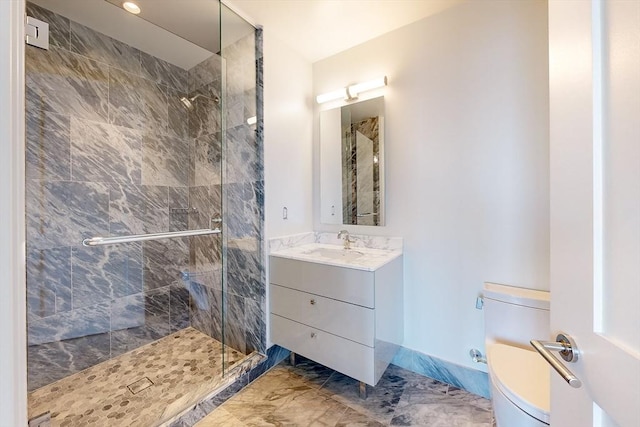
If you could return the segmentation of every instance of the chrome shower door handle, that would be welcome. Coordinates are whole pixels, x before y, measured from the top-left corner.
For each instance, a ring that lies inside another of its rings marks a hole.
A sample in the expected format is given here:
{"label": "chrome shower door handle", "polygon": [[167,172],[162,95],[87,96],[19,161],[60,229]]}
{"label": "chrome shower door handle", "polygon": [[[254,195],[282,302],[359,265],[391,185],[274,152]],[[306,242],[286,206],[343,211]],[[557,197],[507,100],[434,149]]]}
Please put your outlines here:
{"label": "chrome shower door handle", "polygon": [[562,377],[569,385],[575,388],[581,387],[582,382],[551,353],[551,350],[558,351],[563,359],[568,362],[576,362],[578,359],[578,349],[573,339],[567,335],[561,333],[557,335],[555,342],[549,342],[534,340],[529,341],[531,344],[540,354]]}

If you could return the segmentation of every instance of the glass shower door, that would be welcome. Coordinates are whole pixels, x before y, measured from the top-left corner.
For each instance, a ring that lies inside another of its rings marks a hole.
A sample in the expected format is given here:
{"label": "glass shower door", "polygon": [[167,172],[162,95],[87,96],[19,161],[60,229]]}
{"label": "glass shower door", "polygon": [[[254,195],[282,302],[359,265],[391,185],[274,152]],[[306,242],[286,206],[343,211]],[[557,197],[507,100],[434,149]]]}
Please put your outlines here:
{"label": "glass shower door", "polygon": [[223,277],[225,368],[230,373],[241,359],[250,364],[258,359],[258,353],[266,352],[266,300],[263,245],[264,213],[263,195],[264,191],[262,145],[262,76],[261,33],[223,4],[221,14],[221,54],[223,61],[223,156],[225,160],[223,167],[224,183],[222,189],[224,223],[223,228]]}
{"label": "glass shower door", "polygon": [[[227,221],[222,215],[223,163],[223,81],[219,34],[219,2],[192,2],[210,9],[189,12],[212,17],[197,39],[181,33],[174,23],[189,22],[189,15],[177,20],[178,9],[171,9],[168,14],[131,16],[116,2],[83,2],[89,11],[74,10],[65,2],[38,0],[27,5],[27,14],[50,24],[50,49],[26,46],[26,124],[28,375],[30,417],[48,411],[60,420],[78,421],[87,412],[98,425],[114,418],[122,425],[149,425],[174,415],[211,392],[223,371],[222,236],[214,231]],[[160,405],[160,409],[148,407],[150,402]]]}

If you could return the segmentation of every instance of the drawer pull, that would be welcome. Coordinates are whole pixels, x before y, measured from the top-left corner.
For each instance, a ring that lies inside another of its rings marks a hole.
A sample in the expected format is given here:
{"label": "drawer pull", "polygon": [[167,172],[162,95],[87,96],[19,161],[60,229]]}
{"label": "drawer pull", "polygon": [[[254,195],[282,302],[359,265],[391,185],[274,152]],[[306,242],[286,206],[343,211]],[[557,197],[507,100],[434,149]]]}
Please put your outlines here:
{"label": "drawer pull", "polygon": [[316,304],[316,300],[315,299],[311,299],[310,302],[311,305],[315,305]]}
{"label": "drawer pull", "polygon": [[311,332],[310,336],[312,339],[317,337],[315,336],[317,336],[315,332]]}

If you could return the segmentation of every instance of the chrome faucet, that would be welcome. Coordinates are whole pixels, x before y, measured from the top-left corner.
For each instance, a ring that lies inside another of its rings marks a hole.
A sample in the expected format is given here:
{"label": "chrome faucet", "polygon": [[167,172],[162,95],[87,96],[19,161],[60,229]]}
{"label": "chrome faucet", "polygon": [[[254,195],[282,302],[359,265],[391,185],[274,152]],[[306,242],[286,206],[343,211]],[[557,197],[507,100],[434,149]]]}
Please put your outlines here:
{"label": "chrome faucet", "polygon": [[351,248],[351,243],[353,243],[353,242],[350,238],[349,232],[346,230],[341,230],[338,234],[337,238],[339,239],[342,238],[343,240],[344,245],[344,249],[347,250]]}

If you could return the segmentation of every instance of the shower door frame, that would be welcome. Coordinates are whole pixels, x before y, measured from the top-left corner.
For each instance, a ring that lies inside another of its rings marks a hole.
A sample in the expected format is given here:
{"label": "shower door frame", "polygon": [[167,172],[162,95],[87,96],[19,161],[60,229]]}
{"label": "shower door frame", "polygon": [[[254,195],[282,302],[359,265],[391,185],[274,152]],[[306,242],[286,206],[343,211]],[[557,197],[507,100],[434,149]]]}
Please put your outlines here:
{"label": "shower door frame", "polygon": [[0,285],[0,290],[5,297],[0,299],[0,339],[4,345],[0,353],[0,377],[12,379],[0,382],[0,412],[9,425],[25,425],[27,418],[26,340],[26,288],[24,251],[25,235],[25,112],[24,89],[25,85],[24,62],[24,17],[26,5],[26,0],[12,0],[7,2],[0,2],[0,53],[10,61],[0,69],[0,154],[0,199],[3,205],[2,213],[0,217],[0,238],[2,242],[1,267],[7,273]]}

